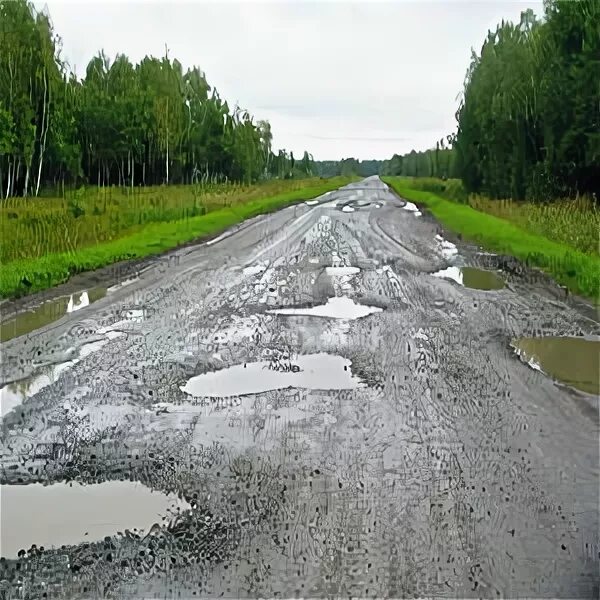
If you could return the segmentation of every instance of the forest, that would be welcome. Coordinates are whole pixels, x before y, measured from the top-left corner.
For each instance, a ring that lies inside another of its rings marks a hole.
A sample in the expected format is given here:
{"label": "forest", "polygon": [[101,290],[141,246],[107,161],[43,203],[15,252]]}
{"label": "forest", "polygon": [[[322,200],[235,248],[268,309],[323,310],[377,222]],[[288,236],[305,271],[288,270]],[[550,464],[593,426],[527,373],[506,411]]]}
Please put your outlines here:
{"label": "forest", "polygon": [[488,34],[479,54],[473,52],[457,114],[457,132],[447,138],[447,146],[439,142],[435,149],[393,157],[382,166],[382,174],[449,178],[458,176],[469,193],[480,193],[492,198],[508,198],[541,201],[587,194],[593,197],[600,189],[600,3],[596,0],[567,1],[553,0],[544,2],[544,18],[538,19],[530,9],[522,13],[520,23],[503,22]]}
{"label": "forest", "polygon": [[0,0],[0,197],[38,195],[46,186],[55,190],[58,185],[92,184],[130,186],[208,181],[214,183],[230,181],[248,183],[271,178],[286,178],[312,175],[312,158],[307,152],[297,161],[291,152],[273,150],[270,124],[266,121],[255,122],[249,113],[239,107],[230,107],[208,83],[204,73],[197,67],[186,70],[166,52],[163,58],[147,57],[133,65],[126,55],[118,55],[112,62],[102,51],[91,60],[82,79],[78,79],[61,56],[61,40],[54,31],[48,14],[36,11],[32,3],[22,0]]}

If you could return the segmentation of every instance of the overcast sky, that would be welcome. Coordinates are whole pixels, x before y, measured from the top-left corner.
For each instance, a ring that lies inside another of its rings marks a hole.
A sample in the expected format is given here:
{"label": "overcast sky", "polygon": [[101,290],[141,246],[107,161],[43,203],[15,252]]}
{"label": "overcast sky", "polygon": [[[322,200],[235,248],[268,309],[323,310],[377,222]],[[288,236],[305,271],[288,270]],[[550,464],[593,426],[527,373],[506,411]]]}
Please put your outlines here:
{"label": "overcast sky", "polygon": [[163,57],[166,43],[170,57],[178,59],[185,67],[197,65],[206,73],[207,79],[233,107],[236,102],[258,118],[271,121],[275,148],[286,148],[299,156],[305,148],[319,160],[349,157],[382,159],[414,149],[425,149],[455,130],[455,113],[472,46],[479,52],[487,31],[503,19],[518,20],[521,11],[530,6],[539,16],[542,12],[542,1],[441,1],[339,2],[327,1],[229,2],[85,1],[51,0],[35,4],[40,8],[47,4],[56,32],[63,38],[63,55],[81,77],[90,58],[103,48],[110,58],[121,52],[137,63],[146,53]]}

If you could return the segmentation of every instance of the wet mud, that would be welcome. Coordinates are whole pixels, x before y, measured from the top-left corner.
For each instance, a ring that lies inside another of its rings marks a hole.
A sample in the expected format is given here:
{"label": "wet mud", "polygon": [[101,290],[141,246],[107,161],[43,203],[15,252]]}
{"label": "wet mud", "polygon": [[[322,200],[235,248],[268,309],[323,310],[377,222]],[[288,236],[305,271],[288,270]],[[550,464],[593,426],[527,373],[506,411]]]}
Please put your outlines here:
{"label": "wet mud", "polygon": [[[19,508],[34,513],[39,490],[98,490],[107,485],[134,485],[137,492],[107,520],[94,540],[78,530],[67,540],[8,529],[7,552],[0,551],[0,593],[9,598],[474,597],[590,598],[598,594],[599,538],[598,420],[571,379],[565,383],[541,359],[538,371],[511,346],[516,340],[561,337],[589,340],[600,334],[597,320],[546,280],[534,280],[528,269],[501,272],[504,288],[479,290],[433,274],[454,266],[496,270],[494,260],[444,234],[428,214],[417,215],[377,178],[369,178],[316,200],[252,220],[208,244],[187,247],[158,259],[134,282],[50,324],[2,343],[1,385],[11,393],[0,423],[0,490],[17,488],[28,500]],[[52,521],[57,502],[50,501],[32,520],[40,531]]]}

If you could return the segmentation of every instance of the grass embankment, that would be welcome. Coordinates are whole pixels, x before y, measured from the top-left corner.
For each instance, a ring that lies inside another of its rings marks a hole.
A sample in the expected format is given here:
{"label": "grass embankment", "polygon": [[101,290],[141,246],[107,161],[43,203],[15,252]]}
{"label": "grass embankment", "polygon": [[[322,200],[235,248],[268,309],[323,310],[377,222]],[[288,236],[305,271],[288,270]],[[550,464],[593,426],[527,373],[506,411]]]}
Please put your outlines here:
{"label": "grass embankment", "polygon": [[338,177],[327,180],[279,181],[253,186],[213,186],[201,189],[194,186],[157,187],[138,190],[97,189],[75,192],[65,199],[11,199],[0,204],[0,297],[14,297],[48,288],[66,281],[73,274],[91,270],[123,260],[141,258],[163,252],[190,241],[218,233],[246,219],[276,210],[299,201],[311,199],[350,182],[354,178]]}
{"label": "grass embankment", "polygon": [[[552,275],[558,282],[566,286],[573,292],[585,295],[597,303],[600,299],[600,257],[598,253],[598,210],[587,204],[585,210],[581,204],[560,202],[556,206],[502,201],[492,201],[477,197],[469,198],[467,204],[442,197],[444,189],[437,193],[416,187],[430,185],[425,182],[416,182],[409,178],[395,177],[383,177],[384,181],[388,184],[402,197],[426,207],[448,229],[494,252],[513,256]],[[556,241],[550,239],[545,235],[554,237]]]}

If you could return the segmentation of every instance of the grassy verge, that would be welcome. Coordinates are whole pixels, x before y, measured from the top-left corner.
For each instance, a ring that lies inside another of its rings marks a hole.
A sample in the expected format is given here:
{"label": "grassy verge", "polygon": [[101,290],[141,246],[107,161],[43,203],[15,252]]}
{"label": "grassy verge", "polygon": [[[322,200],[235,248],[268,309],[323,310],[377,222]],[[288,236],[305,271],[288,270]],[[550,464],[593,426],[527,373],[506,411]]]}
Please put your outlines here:
{"label": "grassy verge", "polygon": [[[301,187],[266,197],[260,197],[260,188],[254,195],[254,199],[233,200],[227,205],[202,215],[166,222],[152,222],[127,231],[125,235],[114,240],[83,247],[77,247],[67,252],[50,252],[43,255],[16,259],[2,264],[0,268],[0,297],[14,297],[48,288],[66,281],[73,274],[99,268],[122,260],[135,259],[157,254],[193,240],[218,233],[246,219],[282,208],[295,202],[310,199],[348,183],[353,179],[339,177],[323,181],[311,180]],[[262,194],[269,194],[267,187]]]}
{"label": "grassy verge", "polygon": [[445,199],[433,192],[415,189],[409,186],[405,178],[385,177],[382,179],[388,184],[402,197],[426,207],[445,226],[454,232],[495,252],[514,256],[531,266],[539,268],[552,275],[557,281],[566,286],[573,292],[583,294],[598,303],[600,299],[600,259],[597,254],[583,252],[570,245],[553,241],[539,234],[530,232],[519,226],[502,218],[476,210],[470,206]]}

